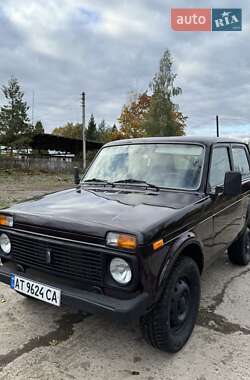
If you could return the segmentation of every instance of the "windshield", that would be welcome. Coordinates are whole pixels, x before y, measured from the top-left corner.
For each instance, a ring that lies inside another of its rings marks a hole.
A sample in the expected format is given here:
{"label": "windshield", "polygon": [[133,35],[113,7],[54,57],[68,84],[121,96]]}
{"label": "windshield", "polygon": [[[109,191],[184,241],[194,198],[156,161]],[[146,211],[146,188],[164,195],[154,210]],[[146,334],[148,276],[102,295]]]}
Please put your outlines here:
{"label": "windshield", "polygon": [[130,145],[110,146],[102,149],[89,169],[82,181],[101,180],[111,183],[118,181],[134,180],[146,182],[160,187],[182,189],[197,189],[200,185],[204,154],[204,149],[202,146],[190,144],[181,144],[168,143],[164,144],[138,144]]}

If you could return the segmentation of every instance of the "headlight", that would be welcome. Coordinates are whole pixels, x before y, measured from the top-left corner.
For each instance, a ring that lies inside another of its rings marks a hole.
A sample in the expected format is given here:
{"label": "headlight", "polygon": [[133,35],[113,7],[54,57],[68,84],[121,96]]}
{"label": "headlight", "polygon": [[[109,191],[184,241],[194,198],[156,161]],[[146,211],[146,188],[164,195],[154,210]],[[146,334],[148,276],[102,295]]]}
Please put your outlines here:
{"label": "headlight", "polygon": [[123,249],[129,249],[133,250],[136,248],[137,244],[136,236],[128,234],[118,233],[113,232],[109,232],[107,235],[106,242],[107,245],[113,247],[115,247]]}
{"label": "headlight", "polygon": [[122,285],[126,285],[131,281],[132,277],[132,273],[131,269],[129,265],[124,259],[119,258],[115,258],[111,260],[110,265],[110,273],[113,279],[117,282]]}
{"label": "headlight", "polygon": [[13,218],[12,216],[8,216],[3,214],[0,214],[0,225],[9,227],[13,227]]}
{"label": "headlight", "polygon": [[0,235],[0,246],[1,250],[5,253],[3,254],[9,254],[11,250],[11,243],[9,237],[5,234],[4,233]]}

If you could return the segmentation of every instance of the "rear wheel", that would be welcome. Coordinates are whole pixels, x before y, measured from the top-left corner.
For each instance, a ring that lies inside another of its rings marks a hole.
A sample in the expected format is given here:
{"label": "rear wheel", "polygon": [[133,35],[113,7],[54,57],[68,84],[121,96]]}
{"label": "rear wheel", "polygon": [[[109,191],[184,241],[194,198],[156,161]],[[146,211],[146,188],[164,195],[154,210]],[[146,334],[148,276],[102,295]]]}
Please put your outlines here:
{"label": "rear wheel", "polygon": [[250,229],[247,227],[244,232],[239,239],[236,240],[228,249],[228,254],[230,261],[234,264],[243,266],[247,265],[250,261]]}
{"label": "rear wheel", "polygon": [[198,267],[194,260],[188,257],[181,257],[176,263],[168,278],[164,292],[161,299],[152,311],[141,319],[141,327],[143,335],[147,342],[153,346],[164,351],[173,352],[177,352],[185,345],[193,330],[197,318],[200,299],[200,275]]}

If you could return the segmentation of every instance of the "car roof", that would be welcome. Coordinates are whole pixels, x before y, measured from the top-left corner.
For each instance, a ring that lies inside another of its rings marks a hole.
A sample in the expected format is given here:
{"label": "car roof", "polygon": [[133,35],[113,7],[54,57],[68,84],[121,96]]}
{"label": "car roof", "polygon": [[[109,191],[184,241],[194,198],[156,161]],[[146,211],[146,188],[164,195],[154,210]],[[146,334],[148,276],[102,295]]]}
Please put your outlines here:
{"label": "car roof", "polygon": [[229,138],[225,138],[197,136],[177,136],[175,137],[156,137],[138,138],[119,140],[114,141],[106,144],[103,146],[123,145],[132,144],[155,143],[170,143],[174,142],[181,143],[194,143],[198,144],[207,145],[209,146],[213,144],[220,143],[239,143],[247,145],[245,143],[237,139]]}

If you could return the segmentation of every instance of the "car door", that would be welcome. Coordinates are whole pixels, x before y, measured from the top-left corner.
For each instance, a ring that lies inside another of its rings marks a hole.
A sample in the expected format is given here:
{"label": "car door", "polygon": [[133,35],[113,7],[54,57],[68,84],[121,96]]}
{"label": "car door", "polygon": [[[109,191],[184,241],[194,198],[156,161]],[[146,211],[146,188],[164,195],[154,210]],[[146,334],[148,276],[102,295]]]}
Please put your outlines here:
{"label": "car door", "polygon": [[[230,244],[236,237],[241,230],[243,225],[243,212],[241,199],[240,195],[239,197],[225,196],[222,191],[216,196],[212,196],[213,228],[213,254],[216,255],[221,252],[225,251]],[[233,169],[231,153],[230,148],[230,144],[215,144],[212,148],[210,166],[208,180],[208,184],[210,193],[215,193],[216,186],[222,186],[224,183],[225,173]]]}
{"label": "car door", "polygon": [[245,219],[247,211],[250,203],[250,161],[249,152],[246,146],[242,144],[232,144],[232,155],[233,165],[234,171],[239,171],[242,175],[242,196],[243,216]]}

